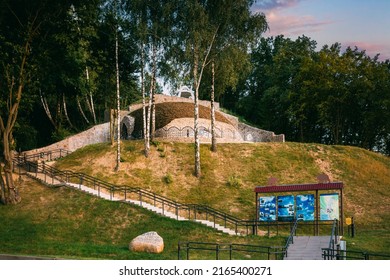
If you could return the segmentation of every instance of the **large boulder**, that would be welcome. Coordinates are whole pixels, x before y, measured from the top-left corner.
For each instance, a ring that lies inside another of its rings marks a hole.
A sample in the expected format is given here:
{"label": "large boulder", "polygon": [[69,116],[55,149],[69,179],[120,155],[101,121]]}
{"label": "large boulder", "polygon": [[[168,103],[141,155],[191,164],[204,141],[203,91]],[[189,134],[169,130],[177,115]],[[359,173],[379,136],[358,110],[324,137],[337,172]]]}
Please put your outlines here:
{"label": "large boulder", "polygon": [[157,232],[151,231],[138,236],[131,241],[129,245],[129,250],[136,252],[158,253],[162,252],[164,248],[164,244],[163,237],[159,236]]}

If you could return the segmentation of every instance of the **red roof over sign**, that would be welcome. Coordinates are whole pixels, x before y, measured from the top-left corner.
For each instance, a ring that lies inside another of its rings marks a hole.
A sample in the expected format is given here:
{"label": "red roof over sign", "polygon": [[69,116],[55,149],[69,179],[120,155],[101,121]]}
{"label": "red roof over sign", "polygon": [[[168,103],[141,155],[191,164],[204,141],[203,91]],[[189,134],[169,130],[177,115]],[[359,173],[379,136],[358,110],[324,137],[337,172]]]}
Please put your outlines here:
{"label": "red roof over sign", "polygon": [[343,189],[343,183],[341,182],[331,182],[329,183],[321,183],[305,184],[285,185],[265,186],[261,186],[255,187],[254,191],[257,193],[265,193],[286,192],[305,191],[326,190],[334,190]]}

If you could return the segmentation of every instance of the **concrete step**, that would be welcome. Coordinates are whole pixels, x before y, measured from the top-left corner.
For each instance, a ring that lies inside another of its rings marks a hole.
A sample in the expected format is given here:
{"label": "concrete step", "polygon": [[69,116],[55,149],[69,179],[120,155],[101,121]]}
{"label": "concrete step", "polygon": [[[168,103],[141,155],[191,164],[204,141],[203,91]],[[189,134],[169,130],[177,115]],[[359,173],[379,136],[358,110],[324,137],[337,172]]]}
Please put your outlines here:
{"label": "concrete step", "polygon": [[322,253],[322,248],[325,248],[329,246],[330,236],[294,236],[294,243],[289,245],[287,253],[287,257],[283,258],[286,260],[323,260]]}

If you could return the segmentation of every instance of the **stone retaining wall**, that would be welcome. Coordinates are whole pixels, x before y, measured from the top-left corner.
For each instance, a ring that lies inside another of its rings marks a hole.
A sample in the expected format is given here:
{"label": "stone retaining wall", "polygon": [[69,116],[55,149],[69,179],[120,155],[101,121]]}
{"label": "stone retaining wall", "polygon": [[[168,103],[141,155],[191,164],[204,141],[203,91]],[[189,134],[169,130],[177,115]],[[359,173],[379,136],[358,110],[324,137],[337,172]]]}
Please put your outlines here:
{"label": "stone retaining wall", "polygon": [[106,142],[110,141],[109,128],[109,123],[102,123],[104,124],[97,125],[85,131],[69,137],[63,140],[48,146],[24,152],[26,155],[35,154],[43,152],[46,152],[54,150],[61,149],[67,150],[72,152],[87,145]]}
{"label": "stone retaining wall", "polygon": [[238,123],[238,129],[239,133],[243,136],[244,141],[251,142],[285,142],[284,134],[277,135],[273,132],[260,129],[241,123]]}
{"label": "stone retaining wall", "polygon": [[[224,142],[279,142],[285,142],[284,135],[276,135],[272,132],[252,127],[248,125],[240,123],[237,118],[228,114],[218,111],[228,118],[231,124],[217,122],[216,127],[217,137]],[[87,145],[108,142],[110,141],[110,123],[106,122],[95,126],[85,131],[48,146],[24,152],[27,155],[40,153],[54,150],[63,149],[72,152]],[[176,119],[163,128],[156,131],[156,137],[161,137],[170,139],[189,138],[193,137],[193,127],[194,123],[192,118],[190,119]],[[128,116],[129,111],[121,111],[121,129],[124,123],[127,130],[127,135],[130,136],[134,128],[134,119]],[[200,119],[199,124],[201,137],[206,139],[211,138],[211,127],[210,120]],[[171,102],[193,102],[192,99],[161,95],[156,95],[156,103]],[[142,104],[137,104],[130,107],[130,112],[142,108]],[[201,105],[209,107],[210,101],[200,101]],[[219,104],[216,102],[216,109],[219,110]]]}
{"label": "stone retaining wall", "polygon": [[[189,138],[193,140],[194,136],[194,120],[191,118],[182,118],[180,119],[176,119],[171,122],[163,128],[156,130],[155,136],[158,137],[172,139]],[[243,138],[233,125],[227,123],[216,121],[215,127],[216,137],[223,140],[226,142],[230,141],[233,142],[242,142]],[[206,119],[199,119],[198,123],[199,133],[199,137],[206,139],[211,139],[211,121]]]}

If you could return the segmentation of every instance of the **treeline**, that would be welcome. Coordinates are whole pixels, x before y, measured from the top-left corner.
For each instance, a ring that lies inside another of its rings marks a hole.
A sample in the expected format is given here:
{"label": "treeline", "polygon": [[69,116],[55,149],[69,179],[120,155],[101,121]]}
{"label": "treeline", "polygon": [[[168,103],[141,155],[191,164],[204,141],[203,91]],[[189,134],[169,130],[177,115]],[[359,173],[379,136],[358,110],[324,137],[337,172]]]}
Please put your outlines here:
{"label": "treeline", "polygon": [[250,8],[254,1],[248,0],[191,1],[187,0],[87,0],[50,1],[46,0],[0,0],[0,63],[1,67],[0,88],[0,115],[5,119],[17,97],[15,89],[18,81],[22,83],[23,93],[11,137],[13,150],[26,150],[51,143],[102,121],[109,111],[116,106],[116,65],[115,48],[117,39],[119,47],[118,55],[120,88],[120,102],[122,109],[146,96],[161,92],[162,84],[157,84],[155,80],[164,80],[174,89],[181,85],[192,86],[194,90],[199,87],[199,97],[204,100],[214,96],[222,106],[238,114],[251,123],[263,129],[285,134],[288,141],[294,141],[354,145],[390,154],[390,63],[368,55],[357,48],[342,49],[339,43],[318,50],[315,41],[303,36],[294,41],[285,37],[262,38],[262,34],[268,28],[264,14],[250,15]]}
{"label": "treeline", "polygon": [[[181,0],[67,0],[61,1],[39,0],[0,0],[0,54],[1,70],[0,85],[1,91],[0,116],[6,121],[13,103],[19,108],[10,139],[15,150],[26,150],[58,140],[102,121],[111,108],[116,108],[117,92],[116,65],[118,61],[120,92],[120,105],[124,110],[133,102],[160,92],[163,85],[156,82],[163,80],[170,84],[172,89],[185,85],[192,86],[198,97],[198,87],[210,92],[210,83],[201,83],[203,72],[211,79],[211,63],[217,68],[218,94],[221,95],[227,86],[234,86],[250,64],[249,48],[267,28],[264,14],[251,14],[250,10],[253,0],[227,0],[203,1]],[[24,90],[19,103],[12,78],[17,79]],[[115,56],[118,44],[118,58]]]}
{"label": "treeline", "polygon": [[[23,92],[13,133],[13,148],[17,150],[27,150],[60,140],[69,135],[83,130],[95,124],[103,122],[106,113],[115,106],[116,99],[115,36],[119,24],[122,29],[117,38],[120,50],[118,55],[121,90],[121,104],[123,108],[141,98],[137,75],[138,70],[137,45],[131,34],[131,26],[116,14],[125,6],[119,7],[119,1],[78,0],[51,1],[47,0],[0,0],[0,36],[1,40],[0,53],[1,72],[0,83],[1,94],[0,113],[5,120],[11,107],[6,101],[15,102],[16,95],[11,96],[13,79],[23,85]],[[21,68],[23,56],[26,62]]]}
{"label": "treeline", "polygon": [[248,121],[262,128],[285,134],[288,141],[313,142],[330,144],[353,145],[380,152],[390,155],[390,60],[381,61],[379,55],[372,57],[356,47],[343,49],[339,43],[323,46],[320,50],[316,50],[316,42],[307,37],[302,36],[295,40],[280,36],[272,38],[262,38],[257,47],[252,53],[251,60],[252,69],[248,77],[242,80],[235,89],[229,89],[221,99],[222,105],[237,113]]}

